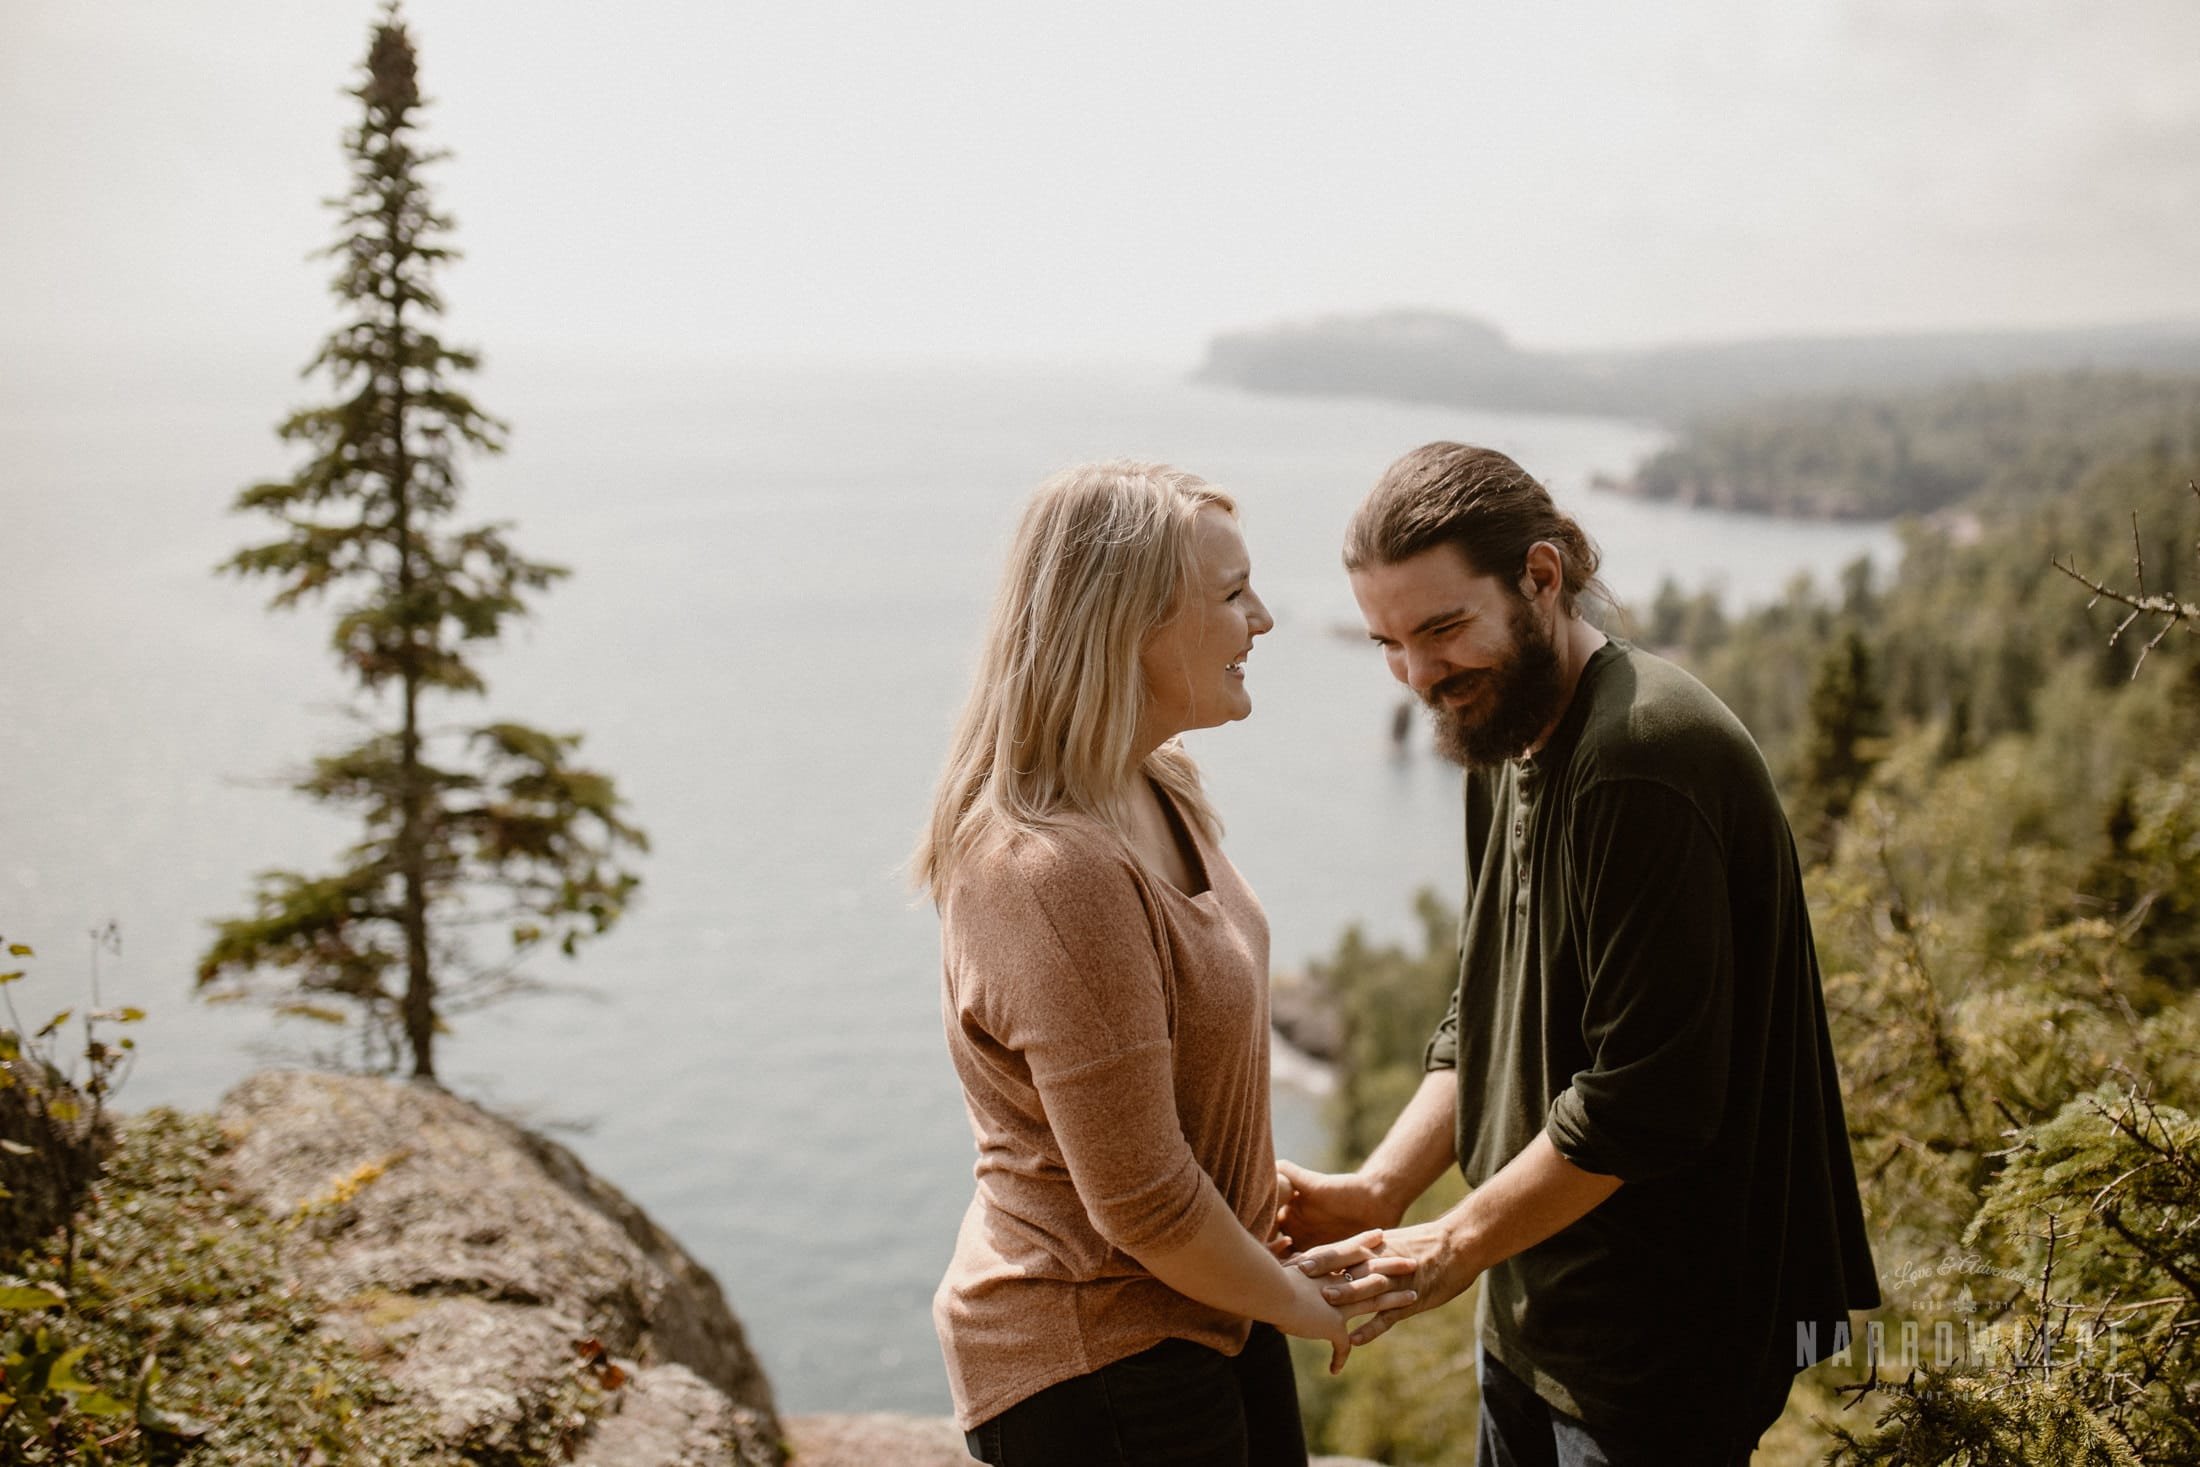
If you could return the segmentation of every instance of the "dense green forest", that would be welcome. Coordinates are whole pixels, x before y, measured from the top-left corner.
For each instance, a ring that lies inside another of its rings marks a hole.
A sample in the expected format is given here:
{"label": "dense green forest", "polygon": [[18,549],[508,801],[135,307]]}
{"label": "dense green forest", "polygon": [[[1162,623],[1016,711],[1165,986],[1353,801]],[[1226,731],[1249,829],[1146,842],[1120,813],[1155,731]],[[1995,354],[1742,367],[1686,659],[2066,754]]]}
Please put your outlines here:
{"label": "dense green forest", "polygon": [[[2174,624],[2141,667],[2141,653],[2165,622],[2147,618],[2111,641],[2125,612],[2054,569],[2057,556],[2111,587],[2200,600],[2200,438],[2163,429],[2164,385],[2130,378],[2121,397],[2096,377],[1932,394],[1893,411],[1897,422],[1945,424],[1930,454],[1966,515],[1907,526],[1901,568],[1882,585],[1860,564],[1830,587],[1798,583],[1780,603],[1730,618],[1712,594],[1669,587],[1633,618],[1636,636],[1697,670],[1752,726],[1781,778],[1801,845],[1859,1173],[1887,1296],[1876,1372],[1861,1339],[1854,1358],[1807,1373],[1759,1460],[1784,1463],[2200,1463],[2200,919],[2200,642]],[[1307,1373],[1317,1443],[1402,1464],[1468,1463],[1473,1455],[1472,1309],[1462,1303],[1407,1322],[1335,1379]],[[1373,947],[1351,932],[1313,974],[1349,1017],[1333,1122],[1338,1165],[1365,1154],[1416,1081],[1422,1037],[1443,1006],[1454,960],[1453,912],[1424,895],[1419,951]],[[1845,400],[1787,414],[1797,437],[1783,446],[1752,416],[1769,461],[1802,461],[1810,445],[1840,444],[1859,407]],[[1860,499],[1879,493],[1877,460],[1862,450],[1850,460]]]}
{"label": "dense green forest", "polygon": [[1651,497],[1746,511],[1823,518],[1877,518],[2028,503],[2053,498],[2142,447],[2176,458],[2200,451],[2200,376],[2075,372],[1960,383],[1910,394],[1866,394],[1773,402],[1694,423],[1674,445],[1650,457],[1620,489]]}

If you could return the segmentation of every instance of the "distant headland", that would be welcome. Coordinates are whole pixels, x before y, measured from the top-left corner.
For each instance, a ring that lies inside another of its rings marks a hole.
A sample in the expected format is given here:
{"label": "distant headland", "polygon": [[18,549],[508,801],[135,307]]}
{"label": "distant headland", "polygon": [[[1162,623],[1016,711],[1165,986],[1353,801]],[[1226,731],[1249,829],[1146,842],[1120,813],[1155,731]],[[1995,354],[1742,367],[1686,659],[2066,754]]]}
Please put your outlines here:
{"label": "distant headland", "polygon": [[1499,409],[1598,414],[1679,423],[1755,401],[1849,393],[1879,394],[2015,374],[2077,371],[2200,373],[2200,323],[2156,323],[2061,329],[1790,337],[1598,352],[1547,352],[1518,348],[1496,327],[1471,317],[1431,310],[1400,309],[1227,332],[1212,338],[1194,379],[1271,393],[1362,396]]}

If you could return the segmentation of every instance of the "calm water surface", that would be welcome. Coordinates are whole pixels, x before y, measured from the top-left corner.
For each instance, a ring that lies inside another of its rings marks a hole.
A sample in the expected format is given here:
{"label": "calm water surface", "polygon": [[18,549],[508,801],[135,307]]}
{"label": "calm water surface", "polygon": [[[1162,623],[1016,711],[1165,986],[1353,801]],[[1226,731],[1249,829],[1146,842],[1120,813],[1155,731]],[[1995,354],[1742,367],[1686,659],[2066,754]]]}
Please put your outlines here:
{"label": "calm water surface", "polygon": [[[1227,848],[1268,905],[1279,966],[1325,951],[1346,923],[1404,938],[1414,887],[1457,888],[1456,776],[1425,754],[1397,755],[1386,733],[1397,693],[1359,631],[1334,550],[1348,508],[1395,454],[1437,436],[1493,443],[1535,469],[1603,544],[1614,590],[1644,602],[1666,572],[1761,601],[1801,569],[1827,575],[1860,553],[1892,554],[1885,529],[1784,524],[1632,502],[1584,488],[1596,471],[1625,471],[1659,438],[1621,422],[1238,395],[1146,369],[946,366],[577,370],[501,361],[476,395],[517,427],[512,453],[472,471],[471,513],[519,519],[519,547],[578,570],[486,664],[493,712],[587,734],[586,756],[615,774],[654,841],[642,901],[619,932],[545,975],[582,990],[465,1017],[442,1057],[451,1086],[560,1133],[717,1271],[790,1409],[945,1409],[946,1394],[927,1306],[969,1193],[970,1137],[938,1031],[935,924],[898,877],[967,674],[1017,502],[1046,472],[1083,458],[1134,454],[1179,462],[1239,495],[1259,589],[1278,621],[1250,661],[1251,721],[1192,736],[1228,826]],[[103,968],[107,1000],[153,1011],[125,1103],[207,1106],[246,1071],[319,1041],[254,1011],[193,1002],[189,976],[209,918],[240,911],[254,871],[326,862],[348,827],[286,794],[272,778],[346,735],[322,612],[266,614],[263,587],[213,578],[208,568],[263,529],[222,512],[237,487],[288,465],[267,424],[304,397],[282,362],[243,361],[226,370],[26,379],[0,398],[0,508],[8,551],[0,666],[0,933],[40,948],[35,977],[16,991],[28,1018],[80,1002],[86,928],[113,915],[127,949]],[[1283,1148],[1308,1155],[1315,1144],[1311,1103],[1282,1096]]]}

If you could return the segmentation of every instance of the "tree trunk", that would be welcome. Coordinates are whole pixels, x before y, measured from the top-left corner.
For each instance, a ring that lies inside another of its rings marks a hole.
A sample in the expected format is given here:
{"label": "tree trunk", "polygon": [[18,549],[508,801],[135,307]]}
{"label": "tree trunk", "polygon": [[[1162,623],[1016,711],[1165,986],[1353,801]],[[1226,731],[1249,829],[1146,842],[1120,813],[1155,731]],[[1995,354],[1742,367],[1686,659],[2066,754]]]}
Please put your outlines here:
{"label": "tree trunk", "polygon": [[[402,298],[393,301],[388,322],[387,358],[391,375],[389,431],[398,552],[398,593],[404,639],[400,665],[403,701],[400,759],[401,815],[397,851],[403,890],[402,922],[406,952],[406,984],[403,1002],[403,1022],[415,1079],[435,1079],[433,1045],[435,1030],[434,987],[427,932],[425,801],[421,768],[418,706],[421,676],[412,598],[416,573],[410,529],[411,464],[407,436],[408,406]],[[384,215],[393,275],[400,275],[410,251],[394,206]]]}
{"label": "tree trunk", "polygon": [[407,957],[407,980],[404,1001],[404,1022],[415,1078],[434,1079],[433,1046],[435,1025],[434,990],[427,937],[425,859],[419,767],[419,743],[416,708],[418,675],[408,668],[405,678],[401,776],[404,782],[404,817],[399,836],[400,858],[404,888],[403,922]]}

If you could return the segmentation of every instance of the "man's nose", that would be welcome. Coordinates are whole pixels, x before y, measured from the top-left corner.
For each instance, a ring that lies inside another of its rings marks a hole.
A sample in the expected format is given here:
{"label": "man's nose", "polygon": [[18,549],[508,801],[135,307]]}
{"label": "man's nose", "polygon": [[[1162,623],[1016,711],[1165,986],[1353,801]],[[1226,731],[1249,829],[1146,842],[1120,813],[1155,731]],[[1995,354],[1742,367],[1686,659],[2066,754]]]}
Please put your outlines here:
{"label": "man's nose", "polygon": [[1431,689],[1450,672],[1448,665],[1428,652],[1407,648],[1401,652],[1402,667],[1400,677],[1414,693],[1425,698]]}

